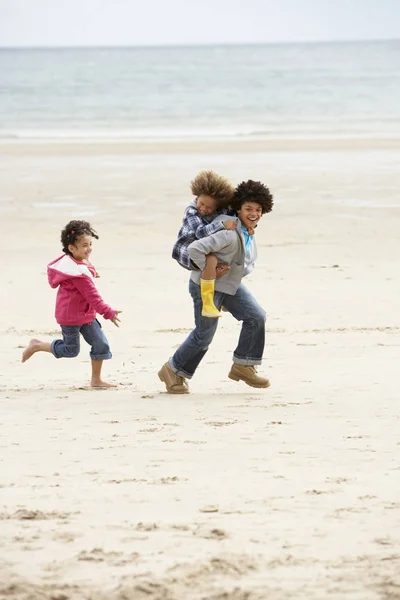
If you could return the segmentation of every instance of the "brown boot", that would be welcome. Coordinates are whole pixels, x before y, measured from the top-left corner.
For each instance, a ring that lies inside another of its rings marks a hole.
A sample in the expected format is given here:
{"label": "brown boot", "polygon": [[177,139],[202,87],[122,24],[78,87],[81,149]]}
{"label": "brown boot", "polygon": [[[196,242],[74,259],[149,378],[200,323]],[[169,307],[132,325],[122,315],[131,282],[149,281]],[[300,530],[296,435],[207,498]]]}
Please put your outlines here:
{"label": "brown boot", "polygon": [[228,375],[229,378],[236,381],[242,380],[248,385],[252,387],[259,388],[266,388],[270,386],[270,383],[268,379],[259,376],[256,371],[256,367],[253,365],[248,366],[234,363]]}
{"label": "brown boot", "polygon": [[160,380],[165,383],[166,387],[168,393],[173,394],[185,394],[189,393],[189,389],[186,380],[182,377],[174,373],[170,365],[167,361],[160,370],[158,374]]}

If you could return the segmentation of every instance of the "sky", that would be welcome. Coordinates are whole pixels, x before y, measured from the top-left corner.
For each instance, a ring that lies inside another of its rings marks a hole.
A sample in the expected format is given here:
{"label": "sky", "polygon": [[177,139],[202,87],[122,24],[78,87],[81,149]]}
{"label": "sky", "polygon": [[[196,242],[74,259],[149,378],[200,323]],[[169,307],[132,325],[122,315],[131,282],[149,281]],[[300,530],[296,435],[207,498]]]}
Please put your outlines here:
{"label": "sky", "polygon": [[0,47],[17,46],[122,46],[250,43],[392,39],[400,39],[400,0],[0,0]]}

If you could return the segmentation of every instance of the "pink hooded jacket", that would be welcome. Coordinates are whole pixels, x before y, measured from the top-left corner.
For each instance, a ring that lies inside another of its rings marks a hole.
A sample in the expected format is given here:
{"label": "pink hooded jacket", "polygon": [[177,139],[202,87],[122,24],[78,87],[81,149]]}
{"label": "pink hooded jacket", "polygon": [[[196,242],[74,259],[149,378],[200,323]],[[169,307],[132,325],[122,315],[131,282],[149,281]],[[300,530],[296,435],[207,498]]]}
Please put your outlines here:
{"label": "pink hooded jacket", "polygon": [[106,319],[112,320],[117,312],[104,302],[96,288],[94,282],[95,269],[90,265],[76,261],[70,256],[65,254],[50,263],[47,268],[49,285],[53,288],[58,288],[56,302],[55,315],[57,322],[61,325],[82,325],[92,322],[96,317],[96,313],[100,314]]}

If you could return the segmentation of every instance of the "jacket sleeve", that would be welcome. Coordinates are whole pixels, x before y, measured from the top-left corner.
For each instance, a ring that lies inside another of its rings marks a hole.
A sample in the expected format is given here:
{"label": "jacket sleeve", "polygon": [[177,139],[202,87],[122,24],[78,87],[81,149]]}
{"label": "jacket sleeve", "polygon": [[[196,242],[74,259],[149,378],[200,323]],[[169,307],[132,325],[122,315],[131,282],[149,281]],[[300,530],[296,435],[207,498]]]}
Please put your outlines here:
{"label": "jacket sleeve", "polygon": [[190,211],[188,211],[184,222],[183,228],[185,233],[187,237],[194,234],[197,239],[200,239],[225,229],[223,222],[212,222],[208,224],[205,224],[202,219],[197,213],[193,213]]}
{"label": "jacket sleeve", "polygon": [[224,230],[199,240],[192,242],[188,247],[188,252],[191,259],[202,271],[206,265],[206,255],[219,252],[230,247],[234,248],[236,240],[237,234],[234,230],[225,230]]}
{"label": "jacket sleeve", "polygon": [[101,315],[106,319],[112,320],[117,312],[104,302],[95,286],[94,282],[87,276],[75,277],[74,282],[78,290],[89,304],[95,309],[97,313]]}

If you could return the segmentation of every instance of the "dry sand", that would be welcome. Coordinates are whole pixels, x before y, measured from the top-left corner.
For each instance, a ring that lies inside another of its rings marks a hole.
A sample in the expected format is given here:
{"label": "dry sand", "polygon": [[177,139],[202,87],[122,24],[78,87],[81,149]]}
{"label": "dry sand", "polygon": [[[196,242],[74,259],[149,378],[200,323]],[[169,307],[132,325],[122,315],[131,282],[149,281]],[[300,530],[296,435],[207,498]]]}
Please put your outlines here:
{"label": "dry sand", "polygon": [[[307,142],[178,144],[21,142],[0,144],[1,286],[0,411],[1,421],[0,500],[0,600],[286,600],[290,599],[391,600],[400,598],[400,460],[398,367],[400,347],[399,279],[400,149],[399,140],[321,141]],[[255,390],[227,378],[240,325],[225,313],[213,344],[191,384],[191,396],[177,397],[166,395],[156,373],[193,325],[186,273],[170,259],[171,246],[187,201],[189,180],[202,168],[212,168],[237,182],[249,178],[265,180],[276,196],[275,211],[263,219],[256,233],[260,259],[247,284],[269,313],[263,373],[272,379],[269,390]],[[20,353],[32,336],[50,340],[59,332],[53,316],[55,295],[46,282],[46,264],[60,254],[59,233],[70,217],[87,217],[101,234],[92,256],[101,276],[97,284],[105,300],[124,313],[120,330],[104,323],[115,357],[104,366],[104,377],[119,384],[117,391],[87,391],[90,365],[86,346],[76,360],[56,360],[48,354],[36,355],[22,366]]]}

